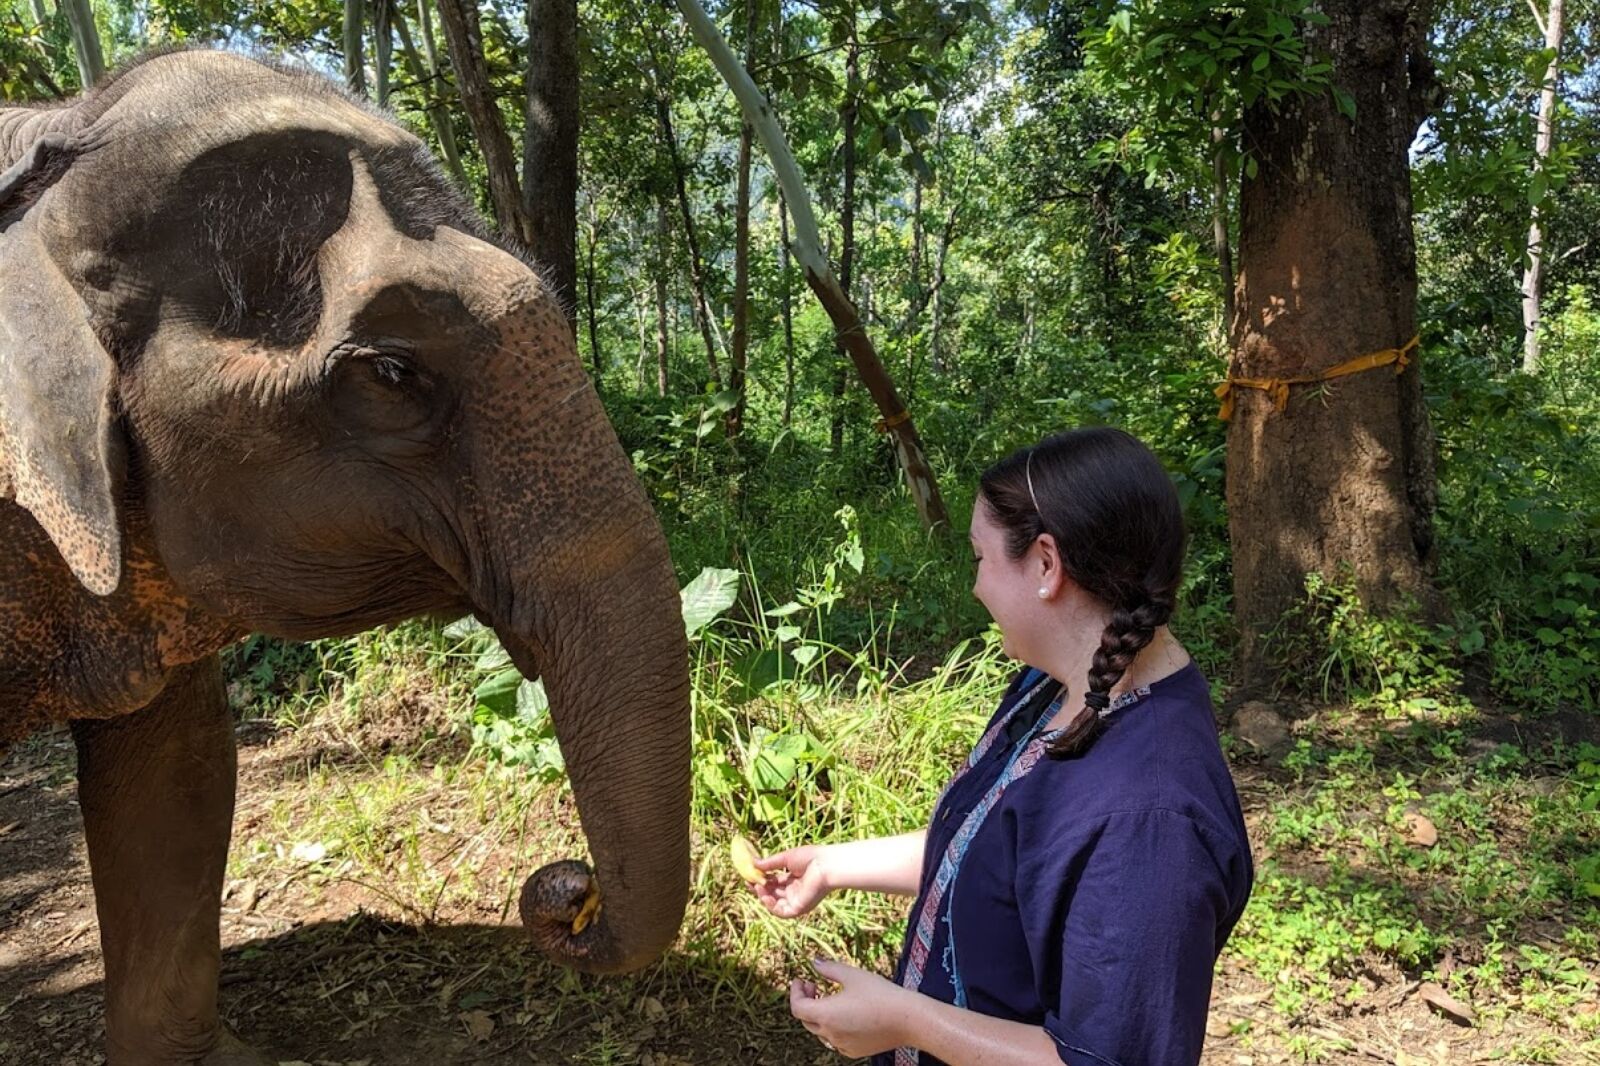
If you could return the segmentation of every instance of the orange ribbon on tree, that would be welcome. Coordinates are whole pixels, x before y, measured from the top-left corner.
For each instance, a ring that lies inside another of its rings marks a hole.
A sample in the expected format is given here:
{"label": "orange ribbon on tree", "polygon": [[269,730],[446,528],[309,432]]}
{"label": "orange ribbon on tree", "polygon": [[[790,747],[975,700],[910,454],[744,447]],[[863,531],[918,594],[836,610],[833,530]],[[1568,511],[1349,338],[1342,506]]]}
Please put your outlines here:
{"label": "orange ribbon on tree", "polygon": [[1402,347],[1370,353],[1339,364],[1319,374],[1284,378],[1252,378],[1230,377],[1215,388],[1215,394],[1220,402],[1219,419],[1226,421],[1231,419],[1234,405],[1233,389],[1248,388],[1262,390],[1271,398],[1277,411],[1285,411],[1291,385],[1316,383],[1392,364],[1396,365],[1395,373],[1399,375],[1411,361],[1412,355],[1419,346],[1421,336],[1415,336]]}

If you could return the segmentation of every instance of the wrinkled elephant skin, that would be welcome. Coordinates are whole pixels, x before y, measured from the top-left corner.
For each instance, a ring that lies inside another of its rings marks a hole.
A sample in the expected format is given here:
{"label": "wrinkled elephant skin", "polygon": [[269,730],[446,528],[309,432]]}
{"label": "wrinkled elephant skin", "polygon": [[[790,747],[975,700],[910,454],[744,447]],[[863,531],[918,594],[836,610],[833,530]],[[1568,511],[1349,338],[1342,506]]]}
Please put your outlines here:
{"label": "wrinkled elephant skin", "polygon": [[319,76],[221,52],[185,51],[145,59],[69,105],[0,109],[0,750],[50,721],[70,721],[79,756],[79,790],[105,956],[108,1058],[112,1065],[259,1061],[217,1022],[218,910],[234,801],[235,747],[216,652],[252,631],[299,639],[343,635],[418,615],[475,614],[493,626],[523,673],[544,678],[593,863],[557,862],[531,877],[522,897],[530,936],[557,960],[594,973],[632,970],[660,956],[676,935],[688,894],[689,725],[687,655],[675,580],[659,526],[578,359],[562,312],[532,266],[482,228],[412,135]]}

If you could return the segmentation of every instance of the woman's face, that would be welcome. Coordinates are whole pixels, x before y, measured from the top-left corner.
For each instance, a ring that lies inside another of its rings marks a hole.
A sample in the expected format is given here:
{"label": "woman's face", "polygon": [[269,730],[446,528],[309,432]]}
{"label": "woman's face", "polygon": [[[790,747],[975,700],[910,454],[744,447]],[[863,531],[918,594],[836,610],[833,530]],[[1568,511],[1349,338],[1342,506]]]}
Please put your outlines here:
{"label": "woman's face", "polygon": [[998,625],[1003,635],[1003,651],[1013,659],[1029,662],[1031,635],[1038,627],[1044,613],[1038,593],[1041,577],[1041,566],[1033,548],[1020,559],[1013,560],[1007,555],[1003,528],[995,523],[988,506],[980,495],[974,508],[969,534],[976,561],[976,576],[973,593]]}

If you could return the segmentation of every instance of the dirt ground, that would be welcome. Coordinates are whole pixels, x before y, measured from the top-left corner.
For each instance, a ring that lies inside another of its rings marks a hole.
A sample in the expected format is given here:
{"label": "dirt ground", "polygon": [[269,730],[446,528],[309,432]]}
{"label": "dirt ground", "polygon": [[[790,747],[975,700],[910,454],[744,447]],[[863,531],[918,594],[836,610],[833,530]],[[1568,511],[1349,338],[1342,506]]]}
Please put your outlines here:
{"label": "dirt ground", "polygon": [[[222,1002],[225,1018],[243,1038],[286,1063],[343,1066],[486,1064],[801,1064],[837,1062],[789,1017],[778,982],[735,973],[711,973],[674,954],[638,978],[595,980],[556,971],[523,944],[517,930],[494,926],[492,914],[441,914],[437,925],[394,921],[377,890],[351,884],[309,894],[292,882],[270,892],[230,882],[224,904]],[[33,738],[0,764],[0,1064],[7,1066],[90,1066],[101,1062],[101,967],[93,900],[76,807],[72,744],[64,732]],[[1360,1007],[1332,1008],[1289,1031],[1272,1011],[1270,987],[1224,961],[1216,980],[1205,1064],[1236,1066],[1301,1061],[1307,1041],[1355,1048],[1322,1056],[1329,1062],[1427,1064],[1505,1061],[1508,1046],[1538,1036],[1515,1018],[1496,1029],[1464,1027],[1429,1009],[1417,994],[1418,982],[1402,973],[1373,968]],[[234,848],[250,839],[249,816],[284,779],[272,771],[276,746],[295,742],[286,735],[242,740],[240,802]],[[1247,767],[1238,778],[1251,820],[1270,799],[1272,782]],[[749,1003],[737,989],[769,988],[766,998]]]}

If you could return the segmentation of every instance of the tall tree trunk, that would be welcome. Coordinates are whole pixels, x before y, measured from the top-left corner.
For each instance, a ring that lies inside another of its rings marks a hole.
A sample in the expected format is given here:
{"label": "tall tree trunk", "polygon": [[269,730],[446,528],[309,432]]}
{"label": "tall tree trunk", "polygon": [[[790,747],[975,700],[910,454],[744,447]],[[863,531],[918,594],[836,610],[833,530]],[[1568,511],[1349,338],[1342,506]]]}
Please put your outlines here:
{"label": "tall tree trunk", "polygon": [[[753,130],[748,120],[741,123],[737,162],[735,222],[735,268],[729,388],[736,396],[735,405],[727,414],[727,432],[730,437],[737,437],[742,430],[746,406],[746,372],[749,336],[749,234],[751,166]],[[746,0],[746,30],[743,62],[747,72],[752,68],[757,24],[757,0]]]}
{"label": "tall tree trunk", "polygon": [[390,70],[392,63],[393,35],[392,30],[392,5],[395,0],[373,0],[374,9],[376,103],[381,107],[387,107],[390,87]]}
{"label": "tall tree trunk", "polygon": [[32,0],[32,9],[37,23],[41,25],[45,24],[49,18],[49,12],[47,6],[46,0]]}
{"label": "tall tree trunk", "polygon": [[648,354],[647,331],[645,320],[645,309],[648,297],[646,288],[633,289],[634,311],[638,344],[635,378],[637,392],[643,393],[645,388],[645,366]]}
{"label": "tall tree trunk", "polygon": [[[1245,141],[1260,153],[1258,174],[1243,183],[1240,207],[1240,269],[1231,378],[1268,379],[1321,374],[1351,359],[1405,345],[1416,332],[1416,274],[1408,148],[1437,95],[1419,0],[1322,0],[1327,25],[1308,29],[1310,52],[1331,57],[1334,82],[1355,98],[1356,118],[1343,118],[1330,93],[1258,105],[1245,114]],[[1301,600],[1305,574],[1349,572],[1363,601],[1380,610],[1410,596],[1432,607],[1434,452],[1417,363],[1396,374],[1399,362],[1327,381],[1273,391],[1235,387],[1233,419],[1228,431],[1227,498],[1243,680],[1251,686],[1269,678],[1273,660],[1267,636],[1287,608]]]}
{"label": "tall tree trunk", "polygon": [[343,71],[346,84],[351,91],[362,96],[367,96],[364,57],[364,40],[365,6],[364,0],[344,0],[343,11]]}
{"label": "tall tree trunk", "polygon": [[105,66],[100,39],[89,0],[58,0],[68,20],[81,81],[84,89],[94,85],[104,74]]}
{"label": "tall tree trunk", "polygon": [[1226,162],[1223,151],[1225,134],[1220,125],[1220,114],[1213,112],[1212,144],[1213,190],[1213,227],[1214,247],[1220,278],[1224,311],[1223,326],[1225,335],[1231,331],[1235,312],[1235,276],[1229,229],[1229,187]]}
{"label": "tall tree trunk", "polygon": [[530,227],[529,250],[536,260],[547,267],[570,325],[575,331],[577,199],[579,134],[579,65],[577,45],[577,0],[529,0],[527,14],[530,46],[529,55],[523,178],[523,208]]}
{"label": "tall tree trunk", "polygon": [[431,23],[432,15],[426,0],[418,0],[418,21],[426,52],[426,64],[418,53],[403,12],[395,10],[394,24],[401,41],[403,58],[413,81],[422,87],[427,100],[427,115],[447,167],[462,190],[470,186],[460,159],[448,107],[443,103],[443,90]]}
{"label": "tall tree trunk", "polygon": [[[859,115],[859,46],[855,30],[855,17],[853,7],[845,63],[845,95],[840,109],[843,180],[841,207],[841,249],[839,282],[846,300],[852,298],[855,237],[856,134]],[[843,446],[844,405],[847,383],[847,348],[844,338],[840,338],[836,346],[841,358],[836,363],[833,394],[834,398],[830,437],[834,453],[839,454]]]}
{"label": "tall tree trunk", "polygon": [[656,199],[657,239],[657,255],[655,277],[655,296],[657,323],[656,342],[658,395],[666,397],[668,389],[669,322],[668,317],[668,274],[670,259],[670,231],[668,221],[668,210],[665,197],[659,194]]}
{"label": "tall tree trunk", "polygon": [[670,103],[663,87],[658,86],[657,99],[657,113],[659,128],[669,155],[689,257],[691,282],[695,302],[696,320],[704,342],[710,379],[718,389],[722,389],[722,377],[711,330],[709,306],[706,297],[704,269],[687,189],[687,180],[671,117]]}
{"label": "tall tree trunk", "polygon": [[715,25],[694,0],[675,0],[692,31],[732,91],[767,152],[776,177],[794,214],[795,232],[794,250],[809,284],[847,348],[864,385],[883,415],[881,428],[892,436],[907,485],[925,528],[949,532],[949,517],[909,411],[905,408],[857,312],[834,275],[822,247],[820,233],[800,171],[763,95],[727,46]]}
{"label": "tall tree trunk", "polygon": [[914,307],[922,301],[925,290],[922,280],[925,234],[923,212],[924,186],[919,173],[914,179],[912,218],[912,244],[908,266],[910,301]]}
{"label": "tall tree trunk", "polygon": [[942,348],[943,312],[943,299],[942,294],[945,277],[947,256],[953,233],[956,209],[952,207],[936,254],[931,298],[932,302],[929,350],[932,368],[935,374],[943,374],[947,367]]}
{"label": "tall tree trunk", "polygon": [[[1523,276],[1524,372],[1536,374],[1540,367],[1540,348],[1541,290],[1543,265],[1542,198],[1532,206],[1526,249],[1527,265]],[[1553,144],[1553,126],[1560,72],[1560,52],[1563,34],[1564,0],[1551,0],[1548,15],[1540,27],[1543,32],[1545,49],[1552,52],[1541,89],[1536,145],[1535,179],[1544,181],[1545,169]]]}
{"label": "tall tree trunk", "polygon": [[791,426],[795,391],[795,351],[792,306],[790,250],[790,240],[787,203],[781,188],[779,194],[780,236],[780,295],[785,349],[785,381],[782,420],[784,428]]}
{"label": "tall tree trunk", "polygon": [[598,335],[597,288],[597,249],[601,225],[592,197],[589,202],[589,214],[587,230],[587,243],[585,261],[585,294],[587,329],[597,391],[601,389],[604,367]]}
{"label": "tall tree trunk", "polygon": [[505,232],[524,244],[531,244],[530,228],[523,210],[513,150],[499,113],[484,56],[478,10],[474,0],[439,0],[438,5],[450,60],[464,107],[486,165],[492,207],[498,223]]}

